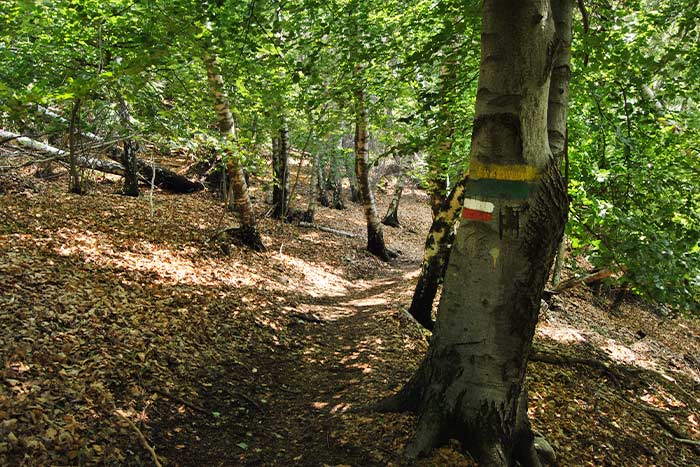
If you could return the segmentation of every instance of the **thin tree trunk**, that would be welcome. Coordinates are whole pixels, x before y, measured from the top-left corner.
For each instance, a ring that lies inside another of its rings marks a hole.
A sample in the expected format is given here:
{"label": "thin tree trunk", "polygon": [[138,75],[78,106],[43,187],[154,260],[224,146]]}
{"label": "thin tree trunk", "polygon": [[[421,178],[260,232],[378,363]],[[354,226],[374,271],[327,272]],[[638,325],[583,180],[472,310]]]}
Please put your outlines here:
{"label": "thin tree trunk", "polygon": [[561,273],[563,268],[564,260],[564,256],[566,252],[566,236],[563,236],[562,240],[558,248],[554,265],[552,273],[552,284],[555,288],[560,285],[561,279]]}
{"label": "thin tree trunk", "polygon": [[[547,118],[548,130],[548,141],[550,149],[557,164],[561,165],[567,158],[568,140],[567,119],[571,70],[571,55],[573,0],[552,0],[552,6],[556,27],[556,36],[558,47],[553,63],[548,100],[548,114]],[[566,249],[564,235],[559,245],[552,274],[552,282],[555,287],[559,285]]]}
{"label": "thin tree trunk", "polygon": [[364,99],[364,92],[358,83],[358,87],[355,91],[355,104],[356,108],[355,121],[355,170],[362,199],[367,226],[368,241],[367,246],[368,251],[385,261],[389,261],[390,255],[385,245],[381,223],[378,217],[375,200],[369,182],[368,126],[368,119]]}
{"label": "thin tree trunk", "polygon": [[323,172],[324,165],[321,160],[320,155],[319,156],[319,163],[316,169],[317,173],[317,183],[318,197],[318,201],[322,206],[326,207],[330,207],[331,203],[329,199],[327,194],[326,183],[326,179]]}
{"label": "thin tree trunk", "polygon": [[405,171],[401,167],[397,178],[394,193],[391,201],[388,207],[387,212],[382,221],[382,224],[394,227],[399,227],[400,225],[398,218],[398,209],[405,183]]}
{"label": "thin tree trunk", "polygon": [[452,100],[450,94],[451,84],[456,78],[456,44],[454,41],[449,47],[443,65],[440,70],[440,119],[442,123],[437,135],[435,149],[430,152],[427,159],[428,171],[428,191],[433,220],[425,243],[424,256],[409,312],[419,323],[429,330],[433,330],[432,310],[436,294],[443,277],[454,236],[453,228],[461,208],[464,183],[459,183],[447,194],[448,182],[443,163],[451,151],[453,139],[454,121],[450,107]]}
{"label": "thin tree trunk", "polygon": [[274,208],[272,214],[274,218],[281,219],[285,218],[287,213],[288,207],[289,181],[289,168],[288,161],[289,157],[288,144],[288,129],[285,116],[281,116],[277,139],[276,151],[273,151],[273,178],[274,182],[273,191],[273,200]]}
{"label": "thin tree trunk", "polygon": [[306,211],[303,220],[311,224],[314,222],[316,206],[319,196],[319,178],[320,156],[318,152],[314,152],[312,160],[310,191],[310,193]]}
{"label": "thin tree trunk", "polygon": [[[121,162],[125,169],[122,191],[122,195],[137,197],[139,196],[138,163],[137,153],[138,149],[137,143],[130,138],[126,138],[123,142],[123,146],[121,154]],[[120,118],[125,128],[130,128],[131,119],[127,103],[121,95],[118,95],[117,101]]]}
{"label": "thin tree trunk", "polygon": [[[245,175],[237,154],[229,154],[226,161],[228,181],[232,194],[234,205],[240,221],[240,238],[247,246],[262,252],[265,248],[256,226],[254,211],[249,195]],[[236,139],[235,125],[228,100],[224,88],[223,78],[219,72],[216,57],[210,54],[206,54],[203,60],[206,68],[209,87],[215,105],[219,126],[219,130],[223,138],[230,142],[235,143]]]}
{"label": "thin tree trunk", "polygon": [[568,207],[565,184],[547,142],[547,100],[554,49],[554,23],[549,0],[484,0],[483,5],[482,55],[471,151],[471,160],[460,224],[448,265],[434,333],[426,356],[415,375],[397,395],[384,401],[378,408],[417,411],[418,417],[417,432],[405,451],[409,458],[424,454],[450,438],[458,438],[479,464],[486,467],[537,466],[539,462],[534,452],[533,435],[523,414],[527,404],[524,382],[527,360],[537,320],[542,292],[565,224]]}
{"label": "thin tree trunk", "polygon": [[69,127],[69,188],[68,186],[69,192],[77,194],[82,194],[83,190],[77,161],[78,157],[78,141],[80,133],[78,128],[80,112],[81,100],[80,98],[76,98],[73,104]]}
{"label": "thin tree trunk", "polygon": [[424,256],[409,310],[410,314],[423,326],[427,329],[432,330],[434,325],[432,314],[433,305],[438,288],[443,278],[454,237],[454,227],[462,208],[463,197],[466,178],[454,187],[435,215],[424,245]]}
{"label": "thin tree trunk", "polygon": [[428,192],[433,218],[437,216],[447,195],[448,187],[444,164],[452,148],[454,127],[454,120],[450,107],[452,101],[450,91],[452,84],[456,78],[456,66],[455,53],[456,43],[452,43],[448,47],[447,53],[443,64],[440,70],[440,86],[439,119],[441,123],[437,131],[435,148],[428,153],[427,162],[428,174],[427,178]]}
{"label": "thin tree trunk", "polygon": [[356,171],[356,159],[345,158],[343,160],[349,182],[350,194],[350,201],[357,204],[362,204],[362,195]]}
{"label": "thin tree trunk", "polygon": [[330,170],[328,176],[328,183],[331,187],[332,190],[331,207],[338,210],[342,210],[346,208],[343,196],[343,185],[342,181],[343,179],[341,169],[344,165],[344,161],[340,160],[339,155],[333,154],[331,161]]}

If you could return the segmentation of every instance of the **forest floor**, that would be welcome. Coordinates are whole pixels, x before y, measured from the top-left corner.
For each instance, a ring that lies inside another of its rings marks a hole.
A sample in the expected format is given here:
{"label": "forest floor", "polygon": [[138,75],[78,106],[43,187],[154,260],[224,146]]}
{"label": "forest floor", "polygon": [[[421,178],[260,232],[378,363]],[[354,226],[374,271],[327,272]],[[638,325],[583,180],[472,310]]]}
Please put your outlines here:
{"label": "forest floor", "polygon": [[[416,462],[405,461],[400,454],[414,428],[415,418],[408,414],[357,413],[348,409],[367,405],[395,391],[411,376],[427,347],[426,337],[404,312],[410,302],[430,218],[425,192],[407,189],[399,213],[402,228],[384,228],[389,246],[400,253],[398,259],[387,265],[364,251],[364,222],[360,207],[349,203],[345,211],[318,208],[316,223],[357,234],[353,239],[264,218],[264,195],[254,183],[266,252],[258,253],[214,239],[216,232],[237,222],[211,194],[175,195],[156,191],[152,203],[147,193],[137,199],[118,196],[115,181],[100,178],[83,197],[65,193],[65,180],[39,181],[28,177],[0,181],[0,465],[48,466],[121,465],[208,466],[472,466],[455,441]],[[662,317],[638,300],[627,299],[612,307],[612,298],[581,285],[555,296],[541,318],[536,337],[536,352],[528,373],[533,424],[553,444],[561,466],[700,466],[700,323],[679,317]],[[378,192],[380,212],[387,208],[388,196]]]}

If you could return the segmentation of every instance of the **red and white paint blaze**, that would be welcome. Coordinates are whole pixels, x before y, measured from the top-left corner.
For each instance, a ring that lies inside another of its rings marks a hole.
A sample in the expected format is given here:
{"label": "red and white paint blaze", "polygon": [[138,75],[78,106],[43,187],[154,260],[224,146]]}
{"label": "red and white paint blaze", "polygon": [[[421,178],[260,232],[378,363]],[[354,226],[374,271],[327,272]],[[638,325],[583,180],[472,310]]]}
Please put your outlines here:
{"label": "red and white paint blaze", "polygon": [[483,221],[487,222],[492,220],[494,208],[495,207],[493,203],[471,198],[464,199],[462,214],[462,218],[472,220]]}

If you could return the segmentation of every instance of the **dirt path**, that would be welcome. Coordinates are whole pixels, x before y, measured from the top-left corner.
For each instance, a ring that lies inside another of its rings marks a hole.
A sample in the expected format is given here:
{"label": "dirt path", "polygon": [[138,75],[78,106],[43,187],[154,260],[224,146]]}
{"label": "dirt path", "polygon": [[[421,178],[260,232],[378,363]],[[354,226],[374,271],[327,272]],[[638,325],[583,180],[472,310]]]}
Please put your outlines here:
{"label": "dirt path", "polygon": [[[209,381],[202,381],[205,386],[211,385],[203,398],[207,407],[221,415],[213,419],[200,413],[172,419],[168,426],[160,429],[171,433],[157,441],[168,446],[196,446],[195,449],[173,449],[165,453],[169,459],[183,466],[222,465],[308,466],[339,465],[384,465],[369,459],[366,453],[343,446],[342,436],[347,436],[342,414],[348,409],[381,397],[393,384],[408,377],[411,369],[396,372],[406,355],[401,351],[414,349],[416,341],[407,338],[398,330],[406,324],[397,320],[396,308],[406,297],[405,281],[416,265],[406,265],[391,271],[387,277],[344,283],[345,293],[326,296],[319,290],[283,297],[283,303],[291,303],[289,327],[293,330],[293,341],[285,352],[248,355],[256,366],[252,368],[232,362],[225,362],[204,372]],[[178,435],[177,425],[195,423],[199,444]]]}

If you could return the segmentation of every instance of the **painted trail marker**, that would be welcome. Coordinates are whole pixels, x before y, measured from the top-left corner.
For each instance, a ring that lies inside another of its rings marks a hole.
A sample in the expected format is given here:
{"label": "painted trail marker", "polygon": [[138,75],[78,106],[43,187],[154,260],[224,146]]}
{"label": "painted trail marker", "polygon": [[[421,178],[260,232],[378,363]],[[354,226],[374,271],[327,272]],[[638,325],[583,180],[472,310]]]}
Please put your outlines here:
{"label": "painted trail marker", "polygon": [[468,181],[465,187],[465,198],[462,213],[462,218],[477,221],[488,222],[493,219],[495,204],[501,201],[511,202],[526,201],[536,186],[536,182],[538,178],[538,172],[536,168],[525,165],[512,165],[484,164],[475,161],[470,168]]}
{"label": "painted trail marker", "polygon": [[470,198],[466,198],[463,205],[462,216],[465,219],[484,221],[488,221],[492,220],[495,205],[491,202]]}

